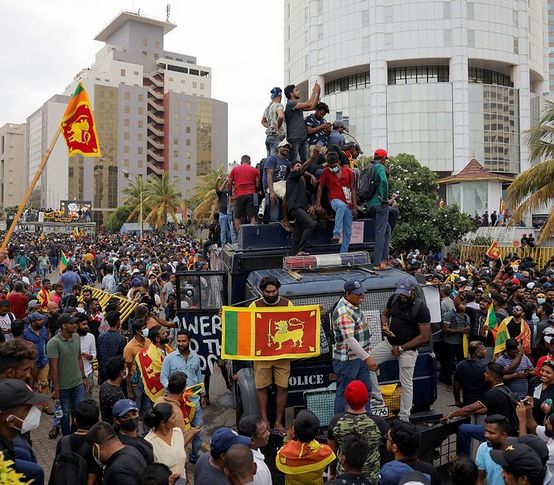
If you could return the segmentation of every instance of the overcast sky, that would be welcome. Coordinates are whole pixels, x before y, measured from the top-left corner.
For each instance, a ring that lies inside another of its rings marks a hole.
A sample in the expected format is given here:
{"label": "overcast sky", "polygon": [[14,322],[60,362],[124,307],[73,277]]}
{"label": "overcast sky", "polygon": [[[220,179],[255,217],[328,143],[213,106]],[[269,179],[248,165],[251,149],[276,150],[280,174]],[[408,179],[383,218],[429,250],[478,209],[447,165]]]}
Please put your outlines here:
{"label": "overcast sky", "polygon": [[[265,153],[264,130],[259,122],[273,86],[283,86],[283,8],[281,0],[204,0],[200,1],[174,0],[171,4],[170,21],[178,26],[165,37],[165,50],[196,56],[198,63],[212,68],[212,97],[227,102],[229,110],[229,161],[237,160],[245,152],[258,161]],[[79,71],[93,63],[95,54],[104,44],[92,39],[122,10],[135,11],[140,8],[140,14],[164,20],[167,0],[95,0],[87,2],[64,0],[0,0],[0,69],[2,84],[0,91],[0,126],[7,122],[21,123],[45,101],[54,94],[61,93]]]}

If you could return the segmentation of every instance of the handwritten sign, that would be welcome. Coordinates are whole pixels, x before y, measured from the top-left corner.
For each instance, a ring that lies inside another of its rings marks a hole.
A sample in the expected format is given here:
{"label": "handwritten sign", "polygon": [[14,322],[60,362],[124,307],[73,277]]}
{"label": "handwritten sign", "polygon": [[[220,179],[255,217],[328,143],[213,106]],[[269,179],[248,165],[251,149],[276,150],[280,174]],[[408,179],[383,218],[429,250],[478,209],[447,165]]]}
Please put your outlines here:
{"label": "handwritten sign", "polygon": [[352,230],[350,242],[352,244],[360,244],[364,242],[364,222],[362,221],[353,221],[352,224]]}
{"label": "handwritten sign", "polygon": [[203,373],[208,368],[210,372],[213,372],[214,365],[217,366],[217,362],[221,354],[221,318],[217,311],[204,310],[196,312],[183,312],[178,316],[180,328],[188,330],[191,334],[190,348],[199,355],[201,366]]}

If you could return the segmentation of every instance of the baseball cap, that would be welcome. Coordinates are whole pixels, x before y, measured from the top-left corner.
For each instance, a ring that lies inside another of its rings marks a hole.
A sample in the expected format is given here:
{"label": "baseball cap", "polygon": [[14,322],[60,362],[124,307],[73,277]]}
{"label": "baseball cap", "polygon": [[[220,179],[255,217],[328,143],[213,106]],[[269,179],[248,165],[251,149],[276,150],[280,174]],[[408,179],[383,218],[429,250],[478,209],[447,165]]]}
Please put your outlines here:
{"label": "baseball cap", "polygon": [[393,460],[384,464],[380,471],[378,481],[379,485],[398,485],[401,478],[406,474],[414,471],[411,467],[405,463],[395,460]]}
{"label": "baseball cap", "polygon": [[142,283],[142,280],[139,278],[133,278],[131,282],[131,285],[134,287],[140,287]]}
{"label": "baseball cap", "polygon": [[139,410],[135,401],[128,399],[119,399],[114,405],[112,411],[112,415],[118,417],[125,415],[128,412],[133,410],[138,412]]}
{"label": "baseball cap", "polygon": [[45,319],[47,318],[46,315],[39,313],[41,312],[34,311],[29,314],[28,319],[29,321],[33,321],[38,320]]}
{"label": "baseball cap", "polygon": [[63,313],[59,315],[57,322],[58,322],[60,326],[67,323],[76,323],[77,321],[73,316],[68,313]]}
{"label": "baseball cap", "polygon": [[214,432],[211,438],[210,445],[211,450],[216,453],[226,452],[230,447],[236,444],[242,444],[249,447],[252,440],[248,437],[240,435],[235,431],[229,428],[222,427],[224,428],[220,428]]}
{"label": "baseball cap", "polygon": [[0,379],[0,410],[11,408],[25,404],[33,405],[43,403],[48,401],[49,397],[43,394],[34,392],[24,381],[17,379]]}
{"label": "baseball cap", "polygon": [[352,380],[346,387],[344,391],[344,397],[351,409],[358,410],[364,408],[368,401],[369,397],[368,389],[364,383],[360,380]]}
{"label": "baseball cap", "polygon": [[397,285],[397,287],[395,293],[403,295],[408,296],[412,293],[410,292],[415,289],[417,285],[416,281],[410,278],[403,278]]}
{"label": "baseball cap", "polygon": [[271,89],[270,94],[270,98],[273,99],[278,96],[281,96],[282,92],[281,88],[277,87],[275,87]]}
{"label": "baseball cap", "polygon": [[536,435],[527,434],[522,436],[518,438],[518,443],[526,445],[533,449],[543,464],[545,466],[549,458],[549,451],[548,447],[544,441]]}
{"label": "baseball cap", "polygon": [[39,304],[38,300],[32,300],[28,302],[27,309],[28,311],[34,308],[39,307],[40,307],[40,302]]}
{"label": "baseball cap", "polygon": [[342,121],[338,120],[333,123],[333,128],[335,129],[342,128],[340,127],[344,128],[346,127],[345,123]]}
{"label": "baseball cap", "polygon": [[388,157],[387,151],[383,149],[376,149],[374,153],[374,160],[378,160],[387,159]]}
{"label": "baseball cap", "polygon": [[544,468],[537,453],[528,445],[520,443],[515,443],[510,445],[504,450],[490,450],[491,459],[498,464],[509,469],[519,476],[526,476],[531,480],[538,477],[542,474]]}
{"label": "baseball cap", "polygon": [[286,138],[284,139],[280,142],[278,146],[279,148],[284,146],[288,146],[291,147],[291,145],[287,140]]}
{"label": "baseball cap", "polygon": [[365,290],[365,289],[362,284],[359,280],[348,280],[344,285],[344,291],[358,295],[364,294]]}
{"label": "baseball cap", "polygon": [[418,471],[413,471],[403,475],[398,484],[399,485],[417,484],[430,485],[431,481],[429,475]]}

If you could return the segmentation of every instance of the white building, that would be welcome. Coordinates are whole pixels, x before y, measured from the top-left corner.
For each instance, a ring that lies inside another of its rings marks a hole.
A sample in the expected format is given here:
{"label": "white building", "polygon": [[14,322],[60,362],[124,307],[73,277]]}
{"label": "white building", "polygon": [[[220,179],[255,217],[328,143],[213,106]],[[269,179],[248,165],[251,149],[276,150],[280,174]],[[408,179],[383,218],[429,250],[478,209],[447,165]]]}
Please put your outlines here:
{"label": "white building", "polygon": [[[293,0],[285,0],[285,82],[298,85],[303,96],[307,96],[314,81],[318,80],[322,86],[322,100],[330,106],[329,121],[343,120],[368,154],[377,148],[386,148],[390,154],[411,153],[422,163],[442,176],[457,174],[475,157],[491,173],[514,176],[530,166],[528,150],[522,134],[538,120],[543,96],[548,93],[548,9],[544,0]],[[498,210],[501,193],[503,187],[494,187],[495,197],[488,196],[489,184],[481,181],[465,181],[448,185],[447,202],[460,204],[462,200],[477,200],[466,211]]]}
{"label": "white building", "polygon": [[2,207],[11,207],[19,205],[27,190],[26,166],[25,162],[26,158],[25,154],[26,150],[25,146],[26,140],[26,125],[8,123],[0,127],[0,203]]}

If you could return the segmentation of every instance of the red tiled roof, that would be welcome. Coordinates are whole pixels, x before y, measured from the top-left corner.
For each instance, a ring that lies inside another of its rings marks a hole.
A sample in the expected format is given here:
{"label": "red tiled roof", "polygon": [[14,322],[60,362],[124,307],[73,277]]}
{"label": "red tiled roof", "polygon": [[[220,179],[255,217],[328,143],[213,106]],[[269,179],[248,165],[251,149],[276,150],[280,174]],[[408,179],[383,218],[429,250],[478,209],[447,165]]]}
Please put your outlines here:
{"label": "red tiled roof", "polygon": [[459,173],[439,179],[439,183],[452,183],[461,181],[494,180],[509,182],[513,181],[513,177],[507,175],[503,175],[492,173],[480,164],[476,159],[472,159]]}

